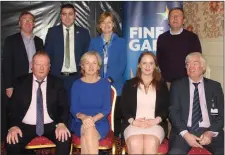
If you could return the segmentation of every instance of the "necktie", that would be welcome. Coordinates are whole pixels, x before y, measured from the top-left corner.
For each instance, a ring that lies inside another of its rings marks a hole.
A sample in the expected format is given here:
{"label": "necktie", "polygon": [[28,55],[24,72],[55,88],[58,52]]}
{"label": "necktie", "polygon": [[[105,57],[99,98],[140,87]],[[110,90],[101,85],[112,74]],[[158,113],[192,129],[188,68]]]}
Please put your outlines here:
{"label": "necktie", "polygon": [[106,76],[107,70],[108,56],[108,42],[106,42],[103,48],[104,56],[104,79]]}
{"label": "necktie", "polygon": [[202,120],[202,115],[201,110],[199,97],[198,86],[199,83],[193,83],[195,87],[194,94],[193,104],[192,115],[192,125],[191,129],[196,132],[198,131],[199,127],[199,121],[200,123],[203,119]]}
{"label": "necktie", "polygon": [[37,99],[36,114],[36,132],[38,136],[39,136],[43,135],[44,131],[44,120],[43,105],[43,100],[41,88],[41,84],[45,81],[37,81],[36,79],[36,81],[38,84],[39,85],[37,91]]}
{"label": "necktie", "polygon": [[69,30],[67,27],[66,32],[67,30],[66,39],[66,47],[65,60],[65,67],[68,68],[70,67],[70,45],[69,34]]}

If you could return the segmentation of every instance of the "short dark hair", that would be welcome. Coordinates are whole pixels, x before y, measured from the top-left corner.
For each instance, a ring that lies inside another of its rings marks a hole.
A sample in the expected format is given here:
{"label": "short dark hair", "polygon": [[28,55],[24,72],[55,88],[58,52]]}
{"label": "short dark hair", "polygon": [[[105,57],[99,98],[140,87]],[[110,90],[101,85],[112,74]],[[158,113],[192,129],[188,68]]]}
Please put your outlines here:
{"label": "short dark hair", "polygon": [[176,10],[180,10],[183,14],[184,17],[184,12],[182,8],[178,7],[173,7],[175,8],[171,8],[169,11],[168,18],[169,18],[172,11]]}
{"label": "short dark hair", "polygon": [[33,21],[35,21],[35,17],[34,16],[31,12],[25,11],[21,12],[21,13],[19,17],[19,22],[20,20],[22,17],[22,16],[27,15],[31,15],[33,17]]}
{"label": "short dark hair", "polygon": [[70,8],[74,10],[74,14],[76,11],[73,5],[71,4],[63,4],[61,7],[60,11],[60,15],[62,13],[62,9],[66,8]]}

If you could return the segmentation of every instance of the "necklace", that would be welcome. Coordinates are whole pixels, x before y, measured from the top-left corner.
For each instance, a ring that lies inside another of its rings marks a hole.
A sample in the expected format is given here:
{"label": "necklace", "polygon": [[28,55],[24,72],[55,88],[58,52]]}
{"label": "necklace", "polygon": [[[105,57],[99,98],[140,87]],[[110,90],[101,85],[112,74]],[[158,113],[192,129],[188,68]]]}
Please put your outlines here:
{"label": "necklace", "polygon": [[150,85],[151,85],[151,81],[146,84],[143,83],[145,92],[147,95]]}

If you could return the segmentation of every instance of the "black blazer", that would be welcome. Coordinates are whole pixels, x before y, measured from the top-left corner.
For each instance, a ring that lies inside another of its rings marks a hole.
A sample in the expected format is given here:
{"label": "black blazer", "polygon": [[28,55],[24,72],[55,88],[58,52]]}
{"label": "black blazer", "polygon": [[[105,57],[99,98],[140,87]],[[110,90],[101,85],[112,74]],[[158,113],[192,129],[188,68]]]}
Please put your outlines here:
{"label": "black blazer", "polygon": [[[121,97],[121,102],[120,104],[122,108],[122,131],[124,131],[127,126],[129,126],[130,123],[128,121],[129,118],[134,118],[134,120],[136,116],[137,104],[137,89],[138,87],[136,83],[137,79],[138,78],[134,78],[132,79],[127,81],[124,86],[123,89]],[[166,118],[167,120],[168,115],[169,99],[169,95],[168,88],[165,82],[161,81],[159,83],[159,90],[156,90],[156,104],[155,115],[156,117],[159,116],[162,118],[162,123],[161,121],[160,126],[162,126],[167,136],[168,128],[168,124]]]}
{"label": "black blazer", "polygon": [[[13,87],[13,83],[14,83],[17,77],[24,75],[28,73],[29,73],[29,64],[26,49],[24,44],[23,39],[20,32],[6,38],[5,40],[3,52],[3,76],[5,87],[5,88],[9,88]],[[36,36],[35,35],[34,40],[36,51],[43,49],[43,40]]]}
{"label": "black blazer", "polygon": [[[69,109],[68,98],[66,92],[64,88],[64,85],[62,80],[52,75],[48,75],[47,80],[46,101],[48,113],[50,117],[54,122],[56,124],[61,123],[65,123],[66,126],[68,122]],[[20,126],[20,123],[21,125],[23,119],[27,112],[31,102],[32,94],[33,74],[31,73],[29,74],[28,74],[18,78],[18,80],[15,84],[14,91],[12,97],[12,102],[10,106],[10,114],[11,112],[10,121],[10,127],[15,126]]]}
{"label": "black blazer", "polygon": [[[172,125],[172,132],[176,134],[180,134],[180,132],[184,130],[188,130],[187,127],[190,103],[190,96],[189,81],[188,77],[185,77],[180,80],[176,81],[171,84],[171,90],[170,88],[171,94],[170,99],[171,105],[169,109],[169,115]],[[209,118],[211,126],[209,128],[210,131],[218,132],[224,129],[224,96],[221,85],[217,82],[206,78],[204,78],[204,85],[206,101]],[[218,115],[211,115],[212,102],[212,98],[215,102],[215,106],[218,110]]]}

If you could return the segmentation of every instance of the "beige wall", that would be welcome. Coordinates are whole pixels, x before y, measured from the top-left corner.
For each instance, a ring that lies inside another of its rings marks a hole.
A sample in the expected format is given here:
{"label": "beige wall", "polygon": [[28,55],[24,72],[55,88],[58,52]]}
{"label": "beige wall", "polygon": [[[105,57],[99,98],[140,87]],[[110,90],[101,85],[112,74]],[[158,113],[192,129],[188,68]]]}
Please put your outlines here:
{"label": "beige wall", "polygon": [[224,2],[216,2],[210,1],[212,2],[184,2],[184,9],[186,21],[185,22],[185,28],[186,28],[196,33],[199,37],[201,43],[203,55],[204,55],[206,59],[208,64],[208,68],[207,75],[208,77],[221,83],[221,84],[225,91],[225,79],[224,74],[225,76],[224,56],[225,58],[224,51]]}

